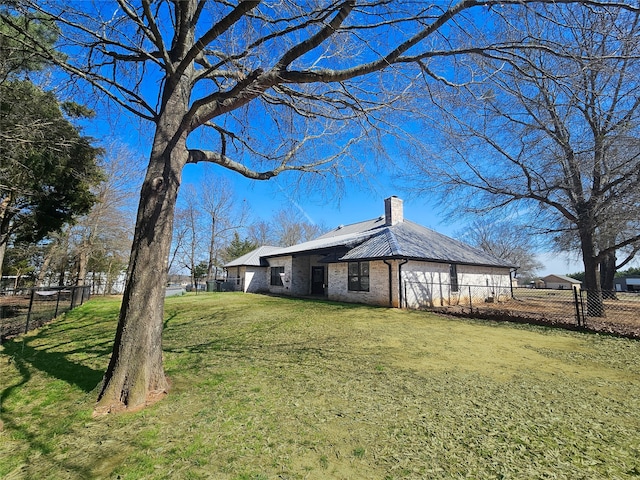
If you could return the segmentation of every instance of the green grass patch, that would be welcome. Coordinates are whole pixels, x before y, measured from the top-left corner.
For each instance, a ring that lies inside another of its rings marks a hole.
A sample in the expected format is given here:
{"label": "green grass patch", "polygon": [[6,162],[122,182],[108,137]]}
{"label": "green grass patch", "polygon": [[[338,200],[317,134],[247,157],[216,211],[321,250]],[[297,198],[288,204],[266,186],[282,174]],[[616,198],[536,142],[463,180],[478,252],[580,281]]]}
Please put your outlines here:
{"label": "green grass patch", "polygon": [[95,299],[37,331],[5,343],[0,354],[1,421],[0,442],[0,478],[240,479],[411,478],[560,478],[573,479],[638,478],[640,470],[640,341],[529,326],[444,318],[421,312],[233,293],[212,293],[168,298],[165,310],[164,360],[173,387],[168,398],[139,413],[91,418],[100,380],[109,360],[119,305],[118,299]]}

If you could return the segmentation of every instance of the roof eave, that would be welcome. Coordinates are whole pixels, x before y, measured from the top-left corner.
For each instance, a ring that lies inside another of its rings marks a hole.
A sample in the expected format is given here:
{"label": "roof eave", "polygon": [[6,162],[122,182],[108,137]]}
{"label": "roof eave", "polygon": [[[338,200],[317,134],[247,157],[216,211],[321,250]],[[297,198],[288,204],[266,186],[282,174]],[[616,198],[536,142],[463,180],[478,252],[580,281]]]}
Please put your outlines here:
{"label": "roof eave", "polygon": [[497,268],[505,268],[514,269],[518,266],[503,264],[478,263],[459,261],[454,261],[442,259],[438,259],[401,255],[397,254],[397,255],[370,257],[365,257],[345,259],[341,258],[337,260],[340,262],[365,261],[388,260],[399,260],[418,261],[443,264],[451,264],[471,266],[475,266]]}

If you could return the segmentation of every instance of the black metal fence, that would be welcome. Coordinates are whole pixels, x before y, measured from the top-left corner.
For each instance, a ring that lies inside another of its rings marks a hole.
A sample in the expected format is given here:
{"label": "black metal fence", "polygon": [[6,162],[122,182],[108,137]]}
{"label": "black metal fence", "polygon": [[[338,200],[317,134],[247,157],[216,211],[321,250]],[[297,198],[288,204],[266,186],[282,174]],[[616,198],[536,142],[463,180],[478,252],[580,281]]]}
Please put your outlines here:
{"label": "black metal fence", "polygon": [[[559,325],[573,328],[577,327],[596,331],[640,338],[640,293],[607,291],[603,292],[592,292],[580,289],[571,289],[559,290],[503,287],[488,294],[485,286],[462,286],[450,303],[432,309],[449,313],[482,318],[507,320],[547,325]],[[422,308],[430,308],[426,305]]]}
{"label": "black metal fence", "polygon": [[50,287],[28,288],[12,290],[0,290],[0,340],[27,332],[30,330],[37,328],[61,314],[82,304],[90,298],[90,286],[82,286],[78,287]]}

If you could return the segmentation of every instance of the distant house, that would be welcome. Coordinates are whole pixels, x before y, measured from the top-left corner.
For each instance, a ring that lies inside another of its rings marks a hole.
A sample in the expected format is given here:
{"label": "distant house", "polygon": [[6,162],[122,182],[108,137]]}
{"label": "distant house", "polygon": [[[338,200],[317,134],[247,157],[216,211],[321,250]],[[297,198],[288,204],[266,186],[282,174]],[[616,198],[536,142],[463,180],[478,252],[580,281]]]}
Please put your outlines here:
{"label": "distant house", "polygon": [[614,278],[614,285],[616,291],[625,292],[640,292],[640,275],[630,275],[623,277],[618,277]]}
{"label": "distant house", "polygon": [[546,276],[541,279],[544,283],[544,287],[550,289],[563,290],[570,290],[574,288],[580,289],[582,282],[573,278],[567,276],[561,275],[552,274]]}
{"label": "distant house", "polygon": [[461,242],[404,219],[402,199],[395,197],[385,199],[385,215],[378,218],[337,228],[311,241],[288,247],[261,247],[226,264],[227,281],[235,281],[239,290],[246,292],[264,292],[297,296],[314,295],[332,300],[397,307],[416,308],[423,306],[438,306],[468,302],[470,290],[481,288],[487,298],[500,294],[510,294],[512,265]]}

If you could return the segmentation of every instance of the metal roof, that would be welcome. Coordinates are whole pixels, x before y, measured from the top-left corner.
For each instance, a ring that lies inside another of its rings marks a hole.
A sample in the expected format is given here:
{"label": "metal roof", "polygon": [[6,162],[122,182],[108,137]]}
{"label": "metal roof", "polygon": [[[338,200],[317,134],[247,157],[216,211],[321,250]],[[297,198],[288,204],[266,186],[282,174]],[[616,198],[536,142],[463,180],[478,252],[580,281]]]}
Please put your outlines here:
{"label": "metal roof", "polygon": [[555,280],[559,280],[570,283],[574,284],[578,284],[582,283],[582,282],[576,279],[563,275],[555,274],[551,274],[541,278],[543,280],[547,282]]}
{"label": "metal roof", "polygon": [[378,230],[376,235],[370,238],[351,250],[339,259],[343,261],[383,258],[401,258],[450,263],[489,266],[514,267],[514,265],[464,243],[412,222],[406,220],[391,226],[386,226]]}
{"label": "metal roof", "polygon": [[242,266],[268,266],[268,264],[264,258],[266,255],[282,249],[281,247],[269,246],[262,246],[242,256],[235,259],[224,265],[224,268]]}
{"label": "metal roof", "polygon": [[225,267],[245,265],[267,266],[266,258],[279,256],[316,253],[330,253],[340,247],[349,249],[342,257],[327,257],[327,261],[346,261],[400,258],[435,262],[502,267],[506,268],[516,266],[469,245],[407,220],[403,221],[391,226],[386,225],[383,217],[337,228],[311,241],[288,247],[261,247],[225,265]]}
{"label": "metal roof", "polygon": [[384,215],[375,219],[365,221],[347,225],[341,225],[317,238],[316,240],[326,239],[346,235],[365,232],[384,227],[385,225],[385,220]]}
{"label": "metal roof", "polygon": [[282,248],[266,255],[268,257],[288,255],[292,255],[303,252],[306,253],[314,251],[320,251],[336,247],[340,247],[344,246],[351,247],[355,246],[375,234],[375,231],[368,230],[329,237],[323,236],[313,240],[292,246]]}

